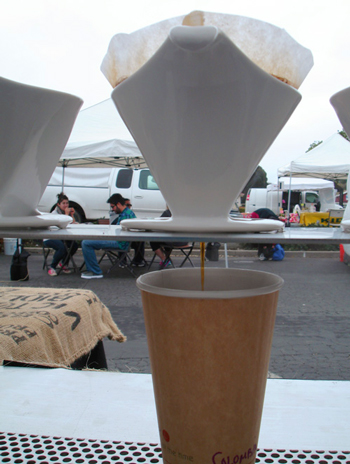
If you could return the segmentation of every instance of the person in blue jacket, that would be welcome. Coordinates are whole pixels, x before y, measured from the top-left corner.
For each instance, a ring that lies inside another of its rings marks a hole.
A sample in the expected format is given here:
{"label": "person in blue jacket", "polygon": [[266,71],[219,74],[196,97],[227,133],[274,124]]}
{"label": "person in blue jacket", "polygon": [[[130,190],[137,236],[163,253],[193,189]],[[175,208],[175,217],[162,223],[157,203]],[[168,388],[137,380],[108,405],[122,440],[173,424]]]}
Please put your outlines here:
{"label": "person in blue jacket", "polygon": [[[109,241],[99,240],[82,240],[82,249],[87,271],[81,274],[81,278],[88,279],[103,278],[103,274],[96,257],[95,250],[106,249],[127,250],[130,242],[113,240]],[[136,218],[136,215],[125,205],[125,199],[119,194],[113,194],[107,201],[114,212],[119,215],[117,221],[118,226],[122,220]]]}

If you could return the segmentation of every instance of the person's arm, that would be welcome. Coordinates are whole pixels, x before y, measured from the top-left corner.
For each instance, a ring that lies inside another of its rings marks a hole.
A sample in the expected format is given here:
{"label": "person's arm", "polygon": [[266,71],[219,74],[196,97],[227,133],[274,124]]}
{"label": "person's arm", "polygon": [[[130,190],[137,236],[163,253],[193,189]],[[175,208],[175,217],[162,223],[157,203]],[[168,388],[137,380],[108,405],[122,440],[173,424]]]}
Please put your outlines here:
{"label": "person's arm", "polygon": [[68,215],[73,219],[73,223],[76,223],[74,216],[75,210],[73,207],[68,207],[67,209],[66,207],[65,214]]}

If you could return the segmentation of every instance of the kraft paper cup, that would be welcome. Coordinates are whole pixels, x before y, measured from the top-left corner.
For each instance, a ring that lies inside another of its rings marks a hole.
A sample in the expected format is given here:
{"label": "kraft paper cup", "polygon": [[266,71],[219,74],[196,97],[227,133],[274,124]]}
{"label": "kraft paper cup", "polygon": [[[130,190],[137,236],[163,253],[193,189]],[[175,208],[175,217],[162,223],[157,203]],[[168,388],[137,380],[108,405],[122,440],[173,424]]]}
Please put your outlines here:
{"label": "kraft paper cup", "polygon": [[137,284],[141,291],[151,365],[161,444],[164,463],[173,464],[188,462],[200,464],[249,464],[255,462],[274,325],[279,290],[284,280],[274,274],[256,271],[228,269],[205,269],[205,289],[201,291],[201,268],[160,271],[146,274],[138,278]]}

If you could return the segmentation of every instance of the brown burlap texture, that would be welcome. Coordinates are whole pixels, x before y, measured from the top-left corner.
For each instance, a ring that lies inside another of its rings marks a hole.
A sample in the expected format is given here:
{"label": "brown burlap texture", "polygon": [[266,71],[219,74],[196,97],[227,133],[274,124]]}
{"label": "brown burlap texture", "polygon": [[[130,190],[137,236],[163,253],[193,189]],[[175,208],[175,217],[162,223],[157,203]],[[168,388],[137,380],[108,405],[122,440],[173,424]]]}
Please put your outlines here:
{"label": "brown burlap texture", "polygon": [[5,360],[56,367],[69,367],[73,362],[91,351],[99,341],[105,337],[123,343],[126,339],[114,322],[108,309],[91,290],[5,287],[0,290],[0,365]]}

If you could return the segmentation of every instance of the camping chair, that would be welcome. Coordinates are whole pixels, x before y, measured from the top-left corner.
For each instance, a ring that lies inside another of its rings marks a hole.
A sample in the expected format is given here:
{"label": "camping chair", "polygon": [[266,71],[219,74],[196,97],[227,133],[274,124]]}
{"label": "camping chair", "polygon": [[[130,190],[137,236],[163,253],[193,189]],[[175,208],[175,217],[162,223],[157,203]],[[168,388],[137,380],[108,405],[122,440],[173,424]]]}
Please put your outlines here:
{"label": "camping chair", "polygon": [[45,269],[48,271],[49,266],[47,261],[50,254],[51,250],[54,250],[53,249],[47,246],[45,246],[45,242],[43,240],[42,248],[44,261],[43,264],[43,270]]}
{"label": "camping chair", "polygon": [[[51,251],[55,252],[55,250],[49,246],[45,245],[45,241],[43,239],[42,248],[44,261],[42,270],[46,269],[48,271],[49,268],[48,259]],[[62,265],[66,265],[66,264],[69,260],[71,261],[74,272],[78,272],[80,269],[76,264],[73,257],[70,253],[71,253],[71,248],[68,248],[66,243],[67,242],[63,241],[67,251],[67,254],[66,258],[62,264]],[[58,275],[59,275],[63,268],[58,266],[56,270],[57,274]]]}
{"label": "camping chair", "polygon": [[107,271],[108,275],[114,268],[118,266],[122,268],[127,268],[134,277],[136,277],[133,269],[131,265],[131,259],[129,255],[130,245],[126,250],[117,249],[115,248],[107,249],[103,249],[103,253],[98,263],[99,265],[106,256],[110,260],[111,265]]}
{"label": "camping chair", "polygon": [[[181,245],[172,245],[171,243],[167,244],[163,244],[162,248],[164,249],[164,252],[166,256],[166,259],[169,259],[172,266],[175,268],[175,266],[171,257],[171,253],[175,250],[180,250],[183,255],[185,256],[179,267],[181,267],[186,263],[187,259],[193,268],[195,266],[191,260],[190,256],[193,250],[195,242],[191,242],[193,243],[189,243]],[[154,252],[154,254],[148,268],[148,270],[150,269],[157,255]]]}

